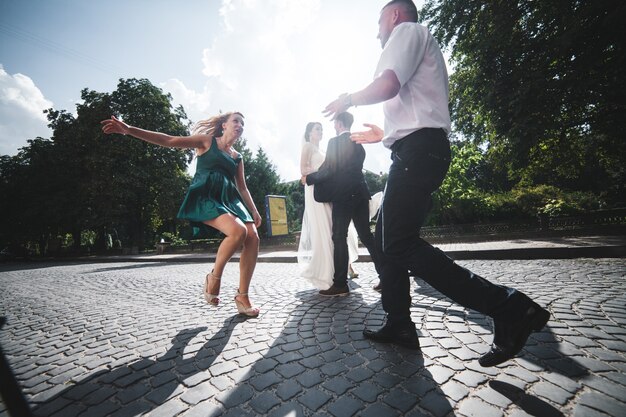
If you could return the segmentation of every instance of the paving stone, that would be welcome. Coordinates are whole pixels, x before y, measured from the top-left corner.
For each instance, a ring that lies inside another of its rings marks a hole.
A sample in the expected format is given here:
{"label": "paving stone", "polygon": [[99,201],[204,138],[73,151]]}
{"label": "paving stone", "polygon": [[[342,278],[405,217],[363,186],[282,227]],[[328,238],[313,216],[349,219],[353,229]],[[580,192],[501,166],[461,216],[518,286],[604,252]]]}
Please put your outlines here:
{"label": "paving stone", "polygon": [[309,370],[295,377],[299,384],[306,388],[309,388],[319,384],[324,381],[324,379],[318,370]]}
{"label": "paving stone", "polygon": [[174,397],[179,395],[183,392],[183,388],[176,382],[171,382],[151,391],[143,397],[156,405],[162,404],[166,401]]}
{"label": "paving stone", "polygon": [[124,389],[116,394],[115,397],[121,404],[127,404],[140,398],[141,398],[151,390],[151,387],[144,383],[140,382]]}
{"label": "paving stone", "polygon": [[220,391],[223,391],[231,387],[231,382],[229,378],[225,376],[221,376],[219,377],[210,379],[210,383],[216,388]]}
{"label": "paving stone", "polygon": [[358,410],[362,408],[362,403],[352,398],[344,396],[333,402],[328,405],[327,409],[329,413],[336,417],[349,417],[355,415]]}
{"label": "paving stone", "polygon": [[576,393],[581,387],[580,383],[569,378],[561,374],[552,372],[545,372],[541,374],[542,379],[543,378],[555,385],[571,393]]}
{"label": "paving stone", "polygon": [[327,363],[320,368],[320,369],[325,375],[330,376],[335,376],[344,373],[347,369],[345,365],[343,363],[339,362],[330,362],[332,363]]}
{"label": "paving stone", "polygon": [[431,379],[429,378],[417,377],[419,378],[414,378],[402,384],[402,387],[411,393],[421,398],[425,396],[429,392],[438,388],[440,386]]}
{"label": "paving stone", "polygon": [[378,397],[384,390],[379,386],[373,383],[369,382],[360,383],[356,388],[351,391],[351,394],[366,402],[372,403],[376,401]]}
{"label": "paving stone", "polygon": [[307,369],[297,363],[290,363],[288,364],[278,365],[280,366],[276,367],[276,371],[285,378],[290,378],[294,377],[298,375]]}
{"label": "paving stone", "polygon": [[[35,412],[35,415],[48,416],[55,414],[69,405],[73,403],[73,400],[60,397],[57,397],[52,400],[45,403],[38,407],[33,407],[33,411]],[[0,401],[0,410],[4,410],[4,404]],[[8,409],[5,414],[8,417]]]}
{"label": "paving stone", "polygon": [[193,387],[212,378],[212,372],[204,371],[206,372],[200,372],[193,374],[182,381],[185,386],[188,387]]}
{"label": "paving stone", "polygon": [[121,408],[119,403],[115,402],[111,399],[110,399],[94,407],[88,408],[86,412],[82,415],[87,415],[90,417],[103,417],[111,415]]}
{"label": "paving stone", "polygon": [[454,375],[454,379],[465,385],[469,387],[474,388],[478,386],[487,380],[486,376],[477,372],[466,370]]}
{"label": "paving stone", "polygon": [[252,408],[261,415],[267,414],[272,408],[281,403],[281,400],[273,394],[269,392],[264,392],[250,400],[249,404],[251,408]]}
{"label": "paving stone", "polygon": [[199,385],[197,385],[185,391],[180,395],[180,399],[186,403],[191,405],[195,405],[206,400],[215,396],[218,392],[210,383],[206,382]]}
{"label": "paving stone", "polygon": [[[215,377],[226,374],[233,371],[237,369],[237,365],[232,362],[222,362],[217,364],[213,364],[209,369],[211,376]],[[186,374],[194,371],[190,372],[185,372]]]}
{"label": "paving stone", "polygon": [[253,388],[246,384],[238,385],[235,389],[220,393],[217,398],[223,405],[227,409],[229,409],[241,405],[245,403],[253,397],[254,392]]}
{"label": "paving stone", "polygon": [[157,388],[176,379],[176,377],[172,372],[168,371],[164,371],[151,378],[150,379],[150,384],[151,384],[153,388]]}
{"label": "paving stone", "polygon": [[188,408],[186,404],[177,399],[172,399],[154,409],[150,414],[151,417],[172,417],[176,416]]}
{"label": "paving stone", "polygon": [[83,405],[78,403],[74,403],[51,415],[53,417],[74,417],[78,416],[88,409]]}
{"label": "paving stone", "polygon": [[311,369],[316,368],[318,368],[325,364],[325,361],[318,356],[313,356],[301,360],[297,363],[299,363],[304,366]]}
{"label": "paving stone", "polygon": [[612,397],[623,402],[626,398],[626,386],[618,384],[608,379],[603,378],[598,376],[593,376],[582,380],[582,384],[595,390],[601,393]]}
{"label": "paving stone", "polygon": [[106,400],[115,395],[119,391],[111,386],[103,386],[85,396],[81,399],[83,403],[89,406],[98,405],[102,403]]}
{"label": "paving stone", "polygon": [[52,386],[44,383],[45,387],[40,391],[33,391],[36,393],[31,398],[33,403],[41,403],[46,402],[52,400],[64,392],[65,392],[66,388],[64,385],[60,385]]}
{"label": "paving stone", "polygon": [[303,394],[298,396],[298,401],[303,405],[309,409],[313,411],[317,411],[320,407],[328,402],[332,397],[328,394],[318,389],[308,389]]}
{"label": "paving stone", "polygon": [[280,384],[276,390],[276,394],[284,401],[286,401],[290,399],[302,391],[302,387],[300,385],[292,383],[291,381],[287,381]]}
{"label": "paving stone", "polygon": [[569,358],[560,358],[562,359],[553,360],[548,362],[550,368],[570,378],[576,378],[583,377],[588,375],[588,370],[577,362],[575,359]]}
{"label": "paving stone", "polygon": [[579,403],[574,406],[572,417],[606,417],[607,415],[606,413],[587,407]]}
{"label": "paving stone", "polygon": [[374,374],[373,379],[376,383],[386,388],[390,388],[396,385],[405,380],[404,378],[394,375],[392,375],[386,372],[381,372]]}
{"label": "paving stone", "polygon": [[377,403],[368,406],[361,412],[359,414],[360,417],[394,417],[402,415],[399,411],[392,408],[385,404]]}
{"label": "paving stone", "polygon": [[353,382],[349,380],[344,377],[335,377],[328,380],[322,384],[323,387],[333,392],[338,395],[342,395],[349,389],[353,387]]}
{"label": "paving stone", "polygon": [[400,388],[394,388],[386,394],[382,398],[385,403],[390,406],[403,412],[406,412],[414,407],[418,402],[418,397],[408,394]]}
{"label": "paving stone", "polygon": [[459,401],[468,395],[470,391],[466,386],[460,383],[453,380],[451,380],[440,386],[441,391],[448,397],[457,402]]}
{"label": "paving stone", "polygon": [[512,400],[497,391],[488,386],[486,386],[478,389],[473,392],[472,395],[478,397],[484,401],[500,409],[505,409],[512,404]]}
{"label": "paving stone", "polygon": [[358,368],[350,371],[346,373],[346,377],[356,383],[358,383],[365,380],[370,378],[374,373],[374,372],[367,368]]}
{"label": "paving stone", "polygon": [[254,368],[256,372],[263,373],[275,368],[278,364],[277,360],[271,359],[262,359],[258,361],[255,364]]}
{"label": "paving stone", "polygon": [[140,415],[153,408],[151,405],[142,400],[138,400],[133,402],[126,406],[119,409],[112,414],[111,413],[111,417],[130,417]]}
{"label": "paving stone", "polygon": [[536,396],[540,398],[544,398],[560,405],[565,405],[569,399],[573,397],[573,394],[565,390],[560,387],[548,382],[541,382],[532,386],[532,391]]}
{"label": "paving stone", "polygon": [[434,381],[441,385],[450,379],[455,373],[454,371],[444,366],[434,365],[428,368],[426,372],[430,373]]}
{"label": "paving stone", "polygon": [[267,417],[283,417],[287,416],[292,417],[305,417],[305,415],[302,407],[299,403],[291,402],[290,403],[284,404],[277,409],[271,412]]}
{"label": "paving stone", "polygon": [[583,393],[578,404],[588,407],[595,410],[601,411],[611,416],[618,416],[623,414],[626,404],[622,401],[618,401],[601,393],[593,392],[591,393]]}
{"label": "paving stone", "polygon": [[473,397],[462,401],[459,410],[460,414],[466,416],[479,417],[500,417],[504,415],[501,410],[477,398]]}
{"label": "paving stone", "polygon": [[[462,361],[469,361],[474,359],[478,359],[480,355],[466,346],[460,346],[462,347],[451,349],[447,352]],[[488,346],[484,346],[484,354],[488,350]]]}
{"label": "paving stone", "polygon": [[250,378],[249,382],[256,390],[261,391],[266,389],[271,386],[279,383],[283,381],[283,379],[280,375],[272,371],[258,376],[254,376]]}
{"label": "paving stone", "polygon": [[424,396],[418,398],[420,399],[419,406],[423,409],[429,411],[432,415],[439,416],[446,416],[454,409],[450,402],[439,390],[436,389],[429,392]]}

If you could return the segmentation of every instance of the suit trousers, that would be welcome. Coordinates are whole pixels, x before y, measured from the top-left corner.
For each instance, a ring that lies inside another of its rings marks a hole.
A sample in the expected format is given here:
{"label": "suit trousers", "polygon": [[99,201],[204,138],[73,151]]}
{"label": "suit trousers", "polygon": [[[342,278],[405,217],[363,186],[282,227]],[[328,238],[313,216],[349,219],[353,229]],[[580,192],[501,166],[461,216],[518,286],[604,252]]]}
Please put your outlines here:
{"label": "suit trousers", "polygon": [[409,274],[422,279],[440,292],[461,305],[492,317],[499,322],[506,323],[521,318],[532,302],[528,297],[514,289],[494,284],[458,265],[440,250],[420,238],[420,230],[432,204],[431,194],[439,188],[448,170],[451,157],[450,146],[444,129],[420,129],[396,142],[392,147],[392,161],[376,228],[376,246],[381,278],[383,308],[387,314],[387,325],[399,328],[415,328],[410,316],[411,300]]}
{"label": "suit trousers", "polygon": [[377,269],[378,262],[375,250],[374,237],[370,229],[369,202],[368,198],[362,193],[357,193],[347,200],[337,201],[333,202],[332,215],[332,239],[334,246],[333,258],[335,271],[334,272],[333,285],[344,288],[347,284],[349,257],[347,241],[348,229],[352,220],[360,240],[368,250]]}

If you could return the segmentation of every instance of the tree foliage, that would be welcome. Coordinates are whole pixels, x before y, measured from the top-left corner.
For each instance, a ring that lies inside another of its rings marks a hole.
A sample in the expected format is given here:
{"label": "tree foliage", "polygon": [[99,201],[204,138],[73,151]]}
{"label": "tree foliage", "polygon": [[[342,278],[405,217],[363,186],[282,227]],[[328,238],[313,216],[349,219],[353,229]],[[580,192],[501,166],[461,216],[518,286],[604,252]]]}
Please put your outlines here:
{"label": "tree foliage", "polygon": [[623,192],[626,145],[622,137],[626,127],[626,79],[623,75],[626,59],[626,27],[622,23],[626,17],[626,3],[618,0],[593,1],[565,0],[543,2],[530,0],[479,2],[471,0],[428,0],[421,12],[422,17],[429,21],[436,37],[450,49],[454,72],[451,78],[451,109],[456,129],[466,137],[487,147],[486,157],[493,168],[494,187],[507,190],[516,185],[547,184],[571,190],[593,191],[614,200],[619,199]]}
{"label": "tree foliage", "polygon": [[161,226],[172,227],[176,214],[174,201],[180,202],[189,180],[185,171],[190,152],[160,147],[124,137],[104,135],[100,129],[100,121],[114,114],[132,124],[172,134],[183,134],[187,132],[186,117],[182,108],[172,109],[170,97],[146,80],[120,80],[117,90],[110,95],[84,89],[81,93],[82,104],[77,105],[76,117],[64,111],[49,109],[47,113],[53,134],[50,140],[38,138],[33,140],[14,157],[2,157],[3,187],[6,187],[8,205],[4,205],[3,221],[11,232],[3,237],[4,241],[40,241],[40,250],[44,252],[48,238],[72,234],[74,245],[80,245],[83,230],[95,230],[98,243],[104,247],[110,234],[128,246],[143,247],[155,238],[155,231]]}

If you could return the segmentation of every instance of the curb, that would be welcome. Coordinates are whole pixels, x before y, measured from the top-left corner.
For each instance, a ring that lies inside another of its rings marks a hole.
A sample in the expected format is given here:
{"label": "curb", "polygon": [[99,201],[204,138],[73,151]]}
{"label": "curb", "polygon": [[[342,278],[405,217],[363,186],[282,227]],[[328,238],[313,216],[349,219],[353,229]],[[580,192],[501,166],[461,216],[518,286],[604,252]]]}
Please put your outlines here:
{"label": "curb", "polygon": [[[443,252],[454,260],[517,260],[595,258],[626,258],[626,244],[616,246],[602,246],[530,248],[446,251]],[[73,258],[52,258],[39,260],[36,262],[76,262],[80,263],[87,262],[91,263],[96,262],[108,263],[119,262],[160,262],[183,263],[200,263],[215,262],[215,253],[204,256],[197,254],[166,255],[107,256],[101,256]],[[257,263],[297,263],[297,258],[291,250],[284,255],[279,255],[277,251],[267,255],[260,254]],[[371,257],[367,255],[359,255],[358,262],[371,262]],[[239,253],[231,258],[231,262],[236,262],[240,260]]]}

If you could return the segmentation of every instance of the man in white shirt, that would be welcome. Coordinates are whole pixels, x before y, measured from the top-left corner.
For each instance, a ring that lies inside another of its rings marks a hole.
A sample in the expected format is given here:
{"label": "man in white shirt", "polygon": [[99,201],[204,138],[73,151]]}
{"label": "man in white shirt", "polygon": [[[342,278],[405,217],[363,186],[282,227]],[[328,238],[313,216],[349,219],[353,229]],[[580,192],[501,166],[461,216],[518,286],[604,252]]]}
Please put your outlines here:
{"label": "man in white shirt", "polygon": [[383,48],[373,81],[363,89],[351,94],[343,94],[325,108],[326,116],[334,116],[354,105],[365,105],[383,102],[385,121],[384,131],[376,126],[367,124],[370,130],[352,134],[352,140],[358,143],[374,143],[382,141],[386,148],[390,148],[392,161],[376,228],[376,240],[382,288],[382,303],[387,316],[386,324],[378,331],[364,330],[364,336],[374,341],[392,343],[414,349],[420,348],[415,326],[410,316],[410,274],[421,278],[442,293],[461,305],[492,317],[494,322],[494,340],[491,350],[478,360],[482,366],[494,366],[513,358],[524,346],[531,332],[542,329],[549,320],[549,313],[524,294],[514,289],[492,283],[456,264],[441,251],[420,238],[419,231],[432,205],[431,194],[439,188],[447,172],[450,162],[450,148],[447,136],[451,128],[448,106],[448,78],[444,58],[436,41],[425,27],[417,23],[417,10],[412,0],[393,0],[386,4],[380,12],[378,37]]}

